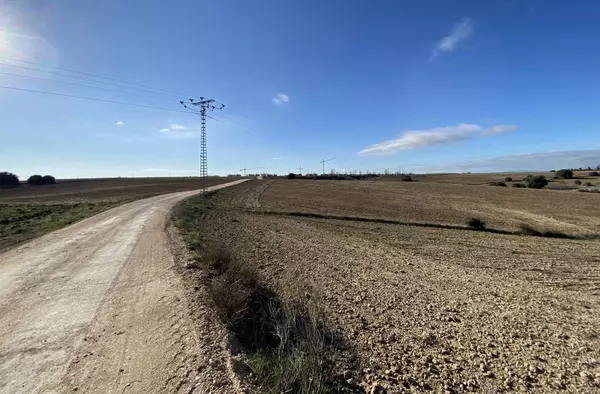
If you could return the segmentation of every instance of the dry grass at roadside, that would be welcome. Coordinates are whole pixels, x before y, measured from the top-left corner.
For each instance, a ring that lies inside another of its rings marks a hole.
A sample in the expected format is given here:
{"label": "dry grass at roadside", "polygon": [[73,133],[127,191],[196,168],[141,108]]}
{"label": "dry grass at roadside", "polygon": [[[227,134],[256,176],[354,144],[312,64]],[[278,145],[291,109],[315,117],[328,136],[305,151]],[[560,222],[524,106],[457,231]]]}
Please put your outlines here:
{"label": "dry grass at roadside", "polygon": [[[60,181],[56,185],[36,186],[22,185],[18,188],[0,189],[0,250],[7,248],[66,226],[89,217],[116,206],[140,199],[163,194],[198,189],[201,185],[199,178],[145,178],[135,179],[120,178],[116,179],[82,180]],[[208,178],[206,185],[210,186],[230,181],[231,178]]]}
{"label": "dry grass at roadside", "polygon": [[191,250],[195,251],[196,263],[192,268],[208,270],[208,285],[216,308],[223,321],[245,351],[248,364],[262,393],[333,393],[332,371],[336,351],[332,331],[327,327],[319,300],[311,295],[285,300],[276,293],[263,285],[252,263],[241,261],[204,233],[200,224],[203,217],[210,214],[214,206],[211,202],[197,199],[189,199],[177,207],[174,216],[176,224],[182,231]]}
{"label": "dry grass at roadside", "polygon": [[0,204],[0,250],[50,232],[71,224],[78,221],[94,215],[119,204],[116,202],[81,202],[83,203],[42,205]]}
{"label": "dry grass at roadside", "polygon": [[[44,204],[55,203],[64,203],[118,201],[129,198],[138,199],[162,194],[199,189],[203,186],[200,178],[119,178],[72,180],[59,180],[55,185],[36,186],[22,185],[16,188],[6,189],[0,189],[0,203]],[[206,182],[207,187],[231,181],[231,178],[219,177],[209,177]]]}

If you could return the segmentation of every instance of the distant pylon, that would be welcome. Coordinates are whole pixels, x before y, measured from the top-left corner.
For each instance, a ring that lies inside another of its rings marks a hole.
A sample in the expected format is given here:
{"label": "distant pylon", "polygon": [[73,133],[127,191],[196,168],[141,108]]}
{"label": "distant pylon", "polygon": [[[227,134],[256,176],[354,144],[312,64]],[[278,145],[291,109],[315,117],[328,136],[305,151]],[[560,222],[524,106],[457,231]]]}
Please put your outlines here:
{"label": "distant pylon", "polygon": [[323,171],[322,174],[325,175],[325,163],[330,161],[335,160],[335,158],[331,158],[329,159],[324,159],[321,161],[319,162],[321,163],[323,167]]}

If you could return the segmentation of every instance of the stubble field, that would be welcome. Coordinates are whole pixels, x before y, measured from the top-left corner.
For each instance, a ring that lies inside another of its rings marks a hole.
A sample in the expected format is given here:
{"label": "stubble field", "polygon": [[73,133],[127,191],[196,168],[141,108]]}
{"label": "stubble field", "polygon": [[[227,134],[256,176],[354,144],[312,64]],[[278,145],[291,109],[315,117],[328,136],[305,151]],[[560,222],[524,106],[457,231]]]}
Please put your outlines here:
{"label": "stubble field", "polygon": [[[303,291],[320,293],[329,322],[349,344],[349,349],[338,363],[335,374],[357,392],[452,392],[547,391],[594,392],[600,388],[600,246],[599,240],[559,239],[535,236],[473,231],[462,227],[468,217],[478,217],[497,229],[518,229],[521,223],[571,234],[594,234],[600,231],[597,195],[546,190],[513,189],[441,182],[313,181],[281,179],[249,182],[214,194],[211,208],[204,213],[201,232],[213,238],[259,272],[264,283],[279,293]],[[414,223],[449,224],[449,228],[419,226]],[[399,223],[383,223],[367,219],[393,219]],[[298,212],[320,214],[314,217],[296,216]]]}

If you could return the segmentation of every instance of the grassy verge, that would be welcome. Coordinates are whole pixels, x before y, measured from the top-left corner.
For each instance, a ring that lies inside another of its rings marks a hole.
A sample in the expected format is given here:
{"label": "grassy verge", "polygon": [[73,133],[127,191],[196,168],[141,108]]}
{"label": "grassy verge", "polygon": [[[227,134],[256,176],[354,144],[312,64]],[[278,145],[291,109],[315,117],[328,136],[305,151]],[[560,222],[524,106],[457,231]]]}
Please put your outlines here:
{"label": "grassy verge", "polygon": [[70,204],[35,205],[25,204],[0,204],[0,251],[9,247],[61,228],[123,203],[130,201],[128,199],[116,202],[85,202]]}
{"label": "grassy verge", "polygon": [[208,274],[208,285],[213,301],[222,320],[243,348],[257,385],[262,393],[324,393],[337,392],[332,381],[332,369],[336,355],[333,332],[326,326],[323,311],[317,298],[310,295],[283,298],[263,284],[251,263],[241,261],[202,231],[201,222],[212,214],[219,214],[212,203],[198,199],[188,199],[178,206],[174,213],[175,223],[182,231],[189,247],[195,254],[196,263],[193,268],[205,270]]}

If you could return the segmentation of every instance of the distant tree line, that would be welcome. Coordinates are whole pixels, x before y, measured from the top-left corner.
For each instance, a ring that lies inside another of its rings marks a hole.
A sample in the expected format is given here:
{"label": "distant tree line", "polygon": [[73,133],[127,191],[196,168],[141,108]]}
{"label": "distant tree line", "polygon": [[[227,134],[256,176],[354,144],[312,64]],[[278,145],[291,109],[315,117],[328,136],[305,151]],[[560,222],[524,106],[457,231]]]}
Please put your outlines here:
{"label": "distant tree line", "polygon": [[20,185],[20,182],[18,176],[12,173],[8,172],[0,172],[0,187],[15,187]]}
{"label": "distant tree line", "polygon": [[[0,187],[6,188],[9,187],[17,187],[21,185],[19,178],[16,174],[9,172],[3,171],[5,172],[0,172]],[[55,177],[50,175],[44,175],[44,176],[35,174],[29,177],[27,183],[32,186],[40,186],[52,184],[56,183]]]}
{"label": "distant tree line", "polygon": [[[306,174],[302,175],[293,173],[289,173],[287,177],[289,179],[301,179],[324,180],[356,180],[377,178],[380,177],[380,174],[371,173],[363,174],[339,174],[335,173],[327,174]],[[401,174],[397,175],[389,175],[387,176],[396,177],[402,181],[412,181],[411,175]]]}
{"label": "distant tree line", "polygon": [[49,175],[43,175],[45,176],[37,175],[31,175],[27,181],[28,184],[32,186],[39,186],[51,184],[55,184],[56,182],[55,178],[53,176]]}
{"label": "distant tree line", "polygon": [[577,168],[573,168],[560,170],[555,170],[553,169],[549,171],[551,172],[555,172],[567,170],[574,171],[600,171],[600,164],[593,169],[590,165],[586,168],[581,167]]}
{"label": "distant tree line", "polygon": [[[574,171],[579,171],[582,169],[559,169],[561,170],[551,171],[555,173],[554,178],[555,179],[571,179],[575,177]],[[600,165],[595,168],[598,170],[590,171],[587,176],[600,176],[600,173],[597,171],[600,170]],[[590,166],[588,169],[591,170]]]}

